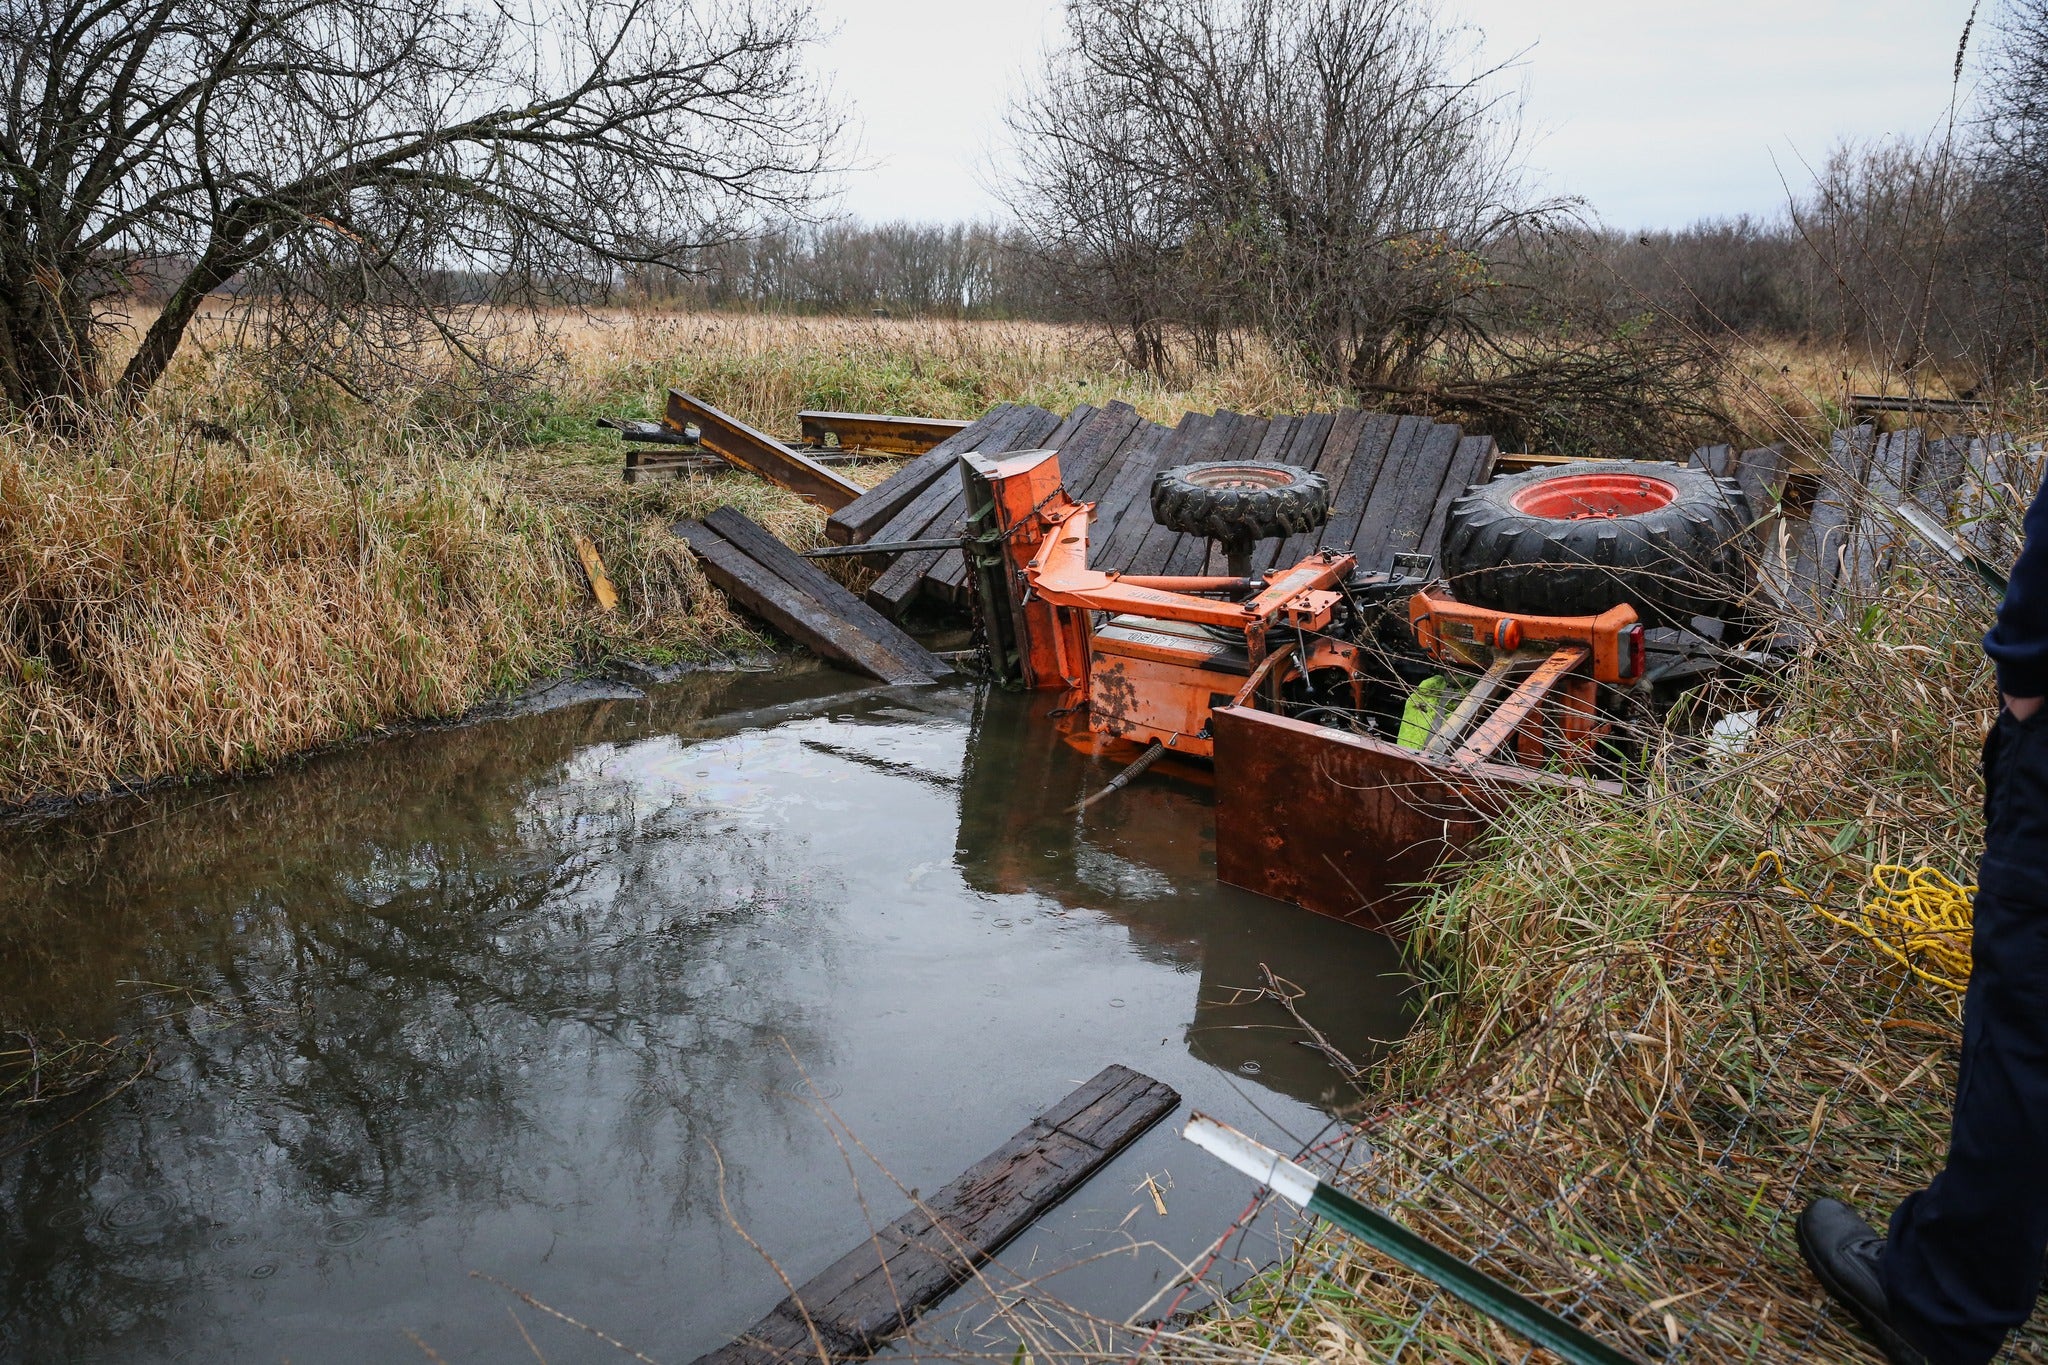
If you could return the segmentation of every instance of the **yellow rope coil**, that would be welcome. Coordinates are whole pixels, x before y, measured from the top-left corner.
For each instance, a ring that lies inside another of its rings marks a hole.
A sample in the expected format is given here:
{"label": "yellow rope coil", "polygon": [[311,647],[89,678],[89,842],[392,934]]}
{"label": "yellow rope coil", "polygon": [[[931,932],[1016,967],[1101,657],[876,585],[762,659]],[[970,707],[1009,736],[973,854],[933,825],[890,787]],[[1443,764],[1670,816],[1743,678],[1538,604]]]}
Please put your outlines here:
{"label": "yellow rope coil", "polygon": [[1972,901],[1976,886],[1959,884],[1938,870],[1925,866],[1913,868],[1890,864],[1873,867],[1866,885],[1865,897],[1854,919],[1835,914],[1785,877],[1782,857],[1773,849],[1760,855],[1751,870],[1752,881],[1768,862],[1775,866],[1779,886],[1808,904],[1819,916],[1858,935],[1927,984],[1958,993],[1965,989],[1971,969]]}

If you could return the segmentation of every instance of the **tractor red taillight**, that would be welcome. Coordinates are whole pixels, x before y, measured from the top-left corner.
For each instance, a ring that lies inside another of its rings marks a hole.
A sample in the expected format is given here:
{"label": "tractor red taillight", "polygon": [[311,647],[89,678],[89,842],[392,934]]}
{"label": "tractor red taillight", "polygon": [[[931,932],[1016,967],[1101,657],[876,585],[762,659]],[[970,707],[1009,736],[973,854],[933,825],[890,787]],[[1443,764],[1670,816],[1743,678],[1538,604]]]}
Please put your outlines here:
{"label": "tractor red taillight", "polygon": [[1644,671],[1646,647],[1644,626],[1637,624],[1628,627],[1620,633],[1619,641],[1621,646],[1618,672],[1623,680],[1631,680],[1641,676]]}

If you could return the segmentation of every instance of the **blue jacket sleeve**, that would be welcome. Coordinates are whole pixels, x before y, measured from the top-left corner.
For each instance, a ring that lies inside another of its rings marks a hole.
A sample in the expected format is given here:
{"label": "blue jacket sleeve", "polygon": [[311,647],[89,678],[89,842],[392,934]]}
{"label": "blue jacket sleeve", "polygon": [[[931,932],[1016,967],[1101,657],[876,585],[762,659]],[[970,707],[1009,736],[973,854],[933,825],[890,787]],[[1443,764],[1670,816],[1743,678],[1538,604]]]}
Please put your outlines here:
{"label": "blue jacket sleeve", "polygon": [[2001,692],[2018,697],[2048,696],[2048,482],[2032,500],[2024,521],[2024,545],[2010,578],[1995,624],[1985,637],[1984,648],[1995,664]]}

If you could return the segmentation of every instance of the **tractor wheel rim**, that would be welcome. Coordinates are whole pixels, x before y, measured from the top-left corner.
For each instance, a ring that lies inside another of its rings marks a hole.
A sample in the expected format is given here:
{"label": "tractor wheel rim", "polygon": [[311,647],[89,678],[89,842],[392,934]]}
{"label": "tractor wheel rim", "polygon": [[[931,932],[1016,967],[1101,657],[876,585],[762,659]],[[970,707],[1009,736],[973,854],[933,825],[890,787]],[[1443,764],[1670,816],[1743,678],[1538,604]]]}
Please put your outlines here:
{"label": "tractor wheel rim", "polygon": [[1292,476],[1282,471],[1255,465],[1236,465],[1220,464],[1205,467],[1186,476],[1189,482],[1203,488],[1218,489],[1269,489],[1285,487],[1293,481]]}
{"label": "tractor wheel rim", "polygon": [[1540,481],[1512,495],[1509,503],[1518,512],[1549,520],[1611,519],[1655,511],[1673,504],[1679,494],[1676,486],[1661,479],[1637,474],[1588,473],[1567,475]]}

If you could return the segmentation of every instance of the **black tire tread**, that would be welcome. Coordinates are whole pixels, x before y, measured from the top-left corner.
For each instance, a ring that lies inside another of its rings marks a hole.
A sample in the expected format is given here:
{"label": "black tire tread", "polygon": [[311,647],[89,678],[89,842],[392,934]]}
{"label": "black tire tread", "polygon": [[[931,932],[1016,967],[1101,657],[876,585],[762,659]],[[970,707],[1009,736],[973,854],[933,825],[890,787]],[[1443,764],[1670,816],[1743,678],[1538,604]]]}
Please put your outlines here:
{"label": "black tire tread", "polygon": [[[1248,546],[1260,540],[1315,530],[1328,522],[1330,489],[1323,475],[1291,466],[1259,464],[1282,480],[1278,486],[1266,488],[1213,488],[1197,481],[1210,465],[1194,464],[1166,468],[1155,475],[1150,499],[1154,522],[1170,530],[1206,537],[1228,545]],[[1216,462],[1242,468],[1248,461]]]}
{"label": "black tire tread", "polygon": [[[1451,504],[1442,549],[1442,569],[1460,600],[1498,610],[1562,616],[1596,615],[1626,601],[1646,624],[1681,626],[1696,615],[1719,615],[1746,596],[1749,570],[1740,539],[1752,519],[1746,493],[1731,479],[1717,478],[1704,469],[1637,461],[1586,461],[1528,471],[1471,487]],[[1546,480],[1592,473],[1640,474],[1674,485],[1678,496],[1666,507],[1613,518],[1553,519],[1515,510],[1513,497]]]}

